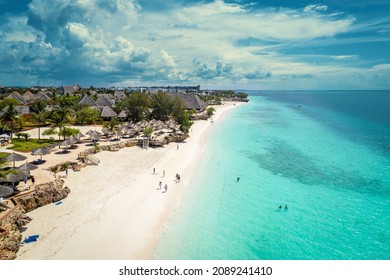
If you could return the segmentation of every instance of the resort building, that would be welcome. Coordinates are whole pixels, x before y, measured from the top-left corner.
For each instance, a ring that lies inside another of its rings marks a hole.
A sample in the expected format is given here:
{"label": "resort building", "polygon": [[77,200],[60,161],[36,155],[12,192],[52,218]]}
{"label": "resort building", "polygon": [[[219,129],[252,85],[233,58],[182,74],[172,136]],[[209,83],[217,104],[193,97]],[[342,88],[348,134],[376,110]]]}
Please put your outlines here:
{"label": "resort building", "polygon": [[22,95],[15,91],[11,93],[7,96],[5,97],[7,98],[11,98],[16,99],[19,103],[20,104],[27,104],[26,100],[24,99]]}
{"label": "resort building", "polygon": [[186,106],[186,109],[190,110],[194,110],[199,112],[204,111],[207,106],[207,104],[201,100],[200,99],[195,93],[177,92],[173,93],[170,93],[171,96],[176,97],[177,97],[183,100]]}
{"label": "resort building", "polygon": [[79,84],[77,84],[73,86],[61,86],[59,90],[64,94],[72,94],[80,90],[81,88]]}

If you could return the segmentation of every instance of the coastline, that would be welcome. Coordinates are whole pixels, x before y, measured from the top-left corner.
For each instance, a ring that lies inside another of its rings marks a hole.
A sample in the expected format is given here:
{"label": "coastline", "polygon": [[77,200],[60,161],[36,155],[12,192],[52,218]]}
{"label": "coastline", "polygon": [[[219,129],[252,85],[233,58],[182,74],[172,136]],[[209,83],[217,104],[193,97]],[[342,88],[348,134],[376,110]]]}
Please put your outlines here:
{"label": "coastline", "polygon": [[[222,121],[239,102],[229,102],[228,104],[217,106],[213,121],[196,121],[190,132],[190,137],[183,143],[171,143],[163,148],[151,148],[144,150],[138,147],[124,148],[116,152],[102,152],[95,155],[102,162],[97,166],[89,166],[80,172],[70,172],[64,183],[69,187],[72,191],[60,206],[52,204],[37,209],[29,213],[33,220],[22,235],[39,234],[40,238],[37,243],[24,245],[19,251],[17,259],[151,259],[155,248],[158,243],[165,224],[169,219],[178,205],[183,191],[190,183],[195,169],[198,165],[207,140],[207,135],[214,124]],[[160,181],[168,186],[168,191],[164,193],[158,189]],[[176,172],[181,175],[181,179],[179,183],[174,182]],[[152,174],[154,167],[157,174]],[[165,169],[165,177],[161,176]]]}

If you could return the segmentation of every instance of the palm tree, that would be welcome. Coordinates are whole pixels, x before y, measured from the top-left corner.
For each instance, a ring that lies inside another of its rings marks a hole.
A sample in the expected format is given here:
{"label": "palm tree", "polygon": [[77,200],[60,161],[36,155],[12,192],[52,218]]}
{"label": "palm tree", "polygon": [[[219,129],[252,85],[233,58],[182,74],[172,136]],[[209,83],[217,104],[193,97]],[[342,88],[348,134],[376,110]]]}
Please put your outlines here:
{"label": "palm tree", "polygon": [[41,125],[44,124],[47,119],[48,115],[46,110],[45,109],[47,105],[47,104],[46,100],[43,100],[41,99],[34,102],[31,107],[32,111],[33,111],[32,114],[33,119],[37,122],[38,126],[38,142],[40,142],[40,138],[41,134],[40,129],[41,129]]}
{"label": "palm tree", "polygon": [[6,98],[1,102],[0,106],[0,110],[2,110],[2,115],[0,119],[4,126],[8,124],[10,127],[10,135],[11,139],[12,137],[14,126],[17,121],[19,117],[18,113],[16,109],[16,105],[19,103],[14,99]]}
{"label": "palm tree", "polygon": [[74,112],[72,108],[73,102],[66,98],[67,97],[62,97],[60,98],[59,99],[59,104],[58,109],[54,110],[51,114],[50,118],[52,125],[53,129],[58,128],[59,129],[58,134],[59,138],[59,142],[61,138],[61,135],[64,135],[64,141],[65,139],[65,135],[63,132],[64,127],[65,128],[66,124],[70,123],[72,121],[72,117],[74,114]]}
{"label": "palm tree", "polygon": [[104,125],[105,130],[106,129],[108,136],[113,135],[111,134],[116,134],[118,137],[120,130],[118,126],[119,122],[118,120],[114,118],[108,123]]}

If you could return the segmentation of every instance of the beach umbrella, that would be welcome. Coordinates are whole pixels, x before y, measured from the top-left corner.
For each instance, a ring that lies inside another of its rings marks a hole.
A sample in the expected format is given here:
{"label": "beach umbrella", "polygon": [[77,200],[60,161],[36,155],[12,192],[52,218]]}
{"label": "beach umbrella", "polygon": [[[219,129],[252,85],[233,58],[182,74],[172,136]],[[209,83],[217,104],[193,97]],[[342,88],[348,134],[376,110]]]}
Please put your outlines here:
{"label": "beach umbrella", "polygon": [[74,140],[70,138],[68,139],[67,139],[61,142],[60,145],[63,146],[70,146],[74,144]]}
{"label": "beach umbrella", "polygon": [[74,144],[74,140],[70,138],[68,139],[67,139],[61,142],[60,145],[62,146],[69,147],[67,146],[72,146]]}
{"label": "beach umbrella", "polygon": [[19,154],[16,154],[14,151],[13,153],[7,156],[5,160],[8,162],[13,162],[13,167],[15,167],[15,161],[22,161],[27,159],[27,157]]}
{"label": "beach umbrella", "polygon": [[0,197],[7,197],[13,194],[14,192],[15,191],[11,188],[7,186],[1,185],[0,186]]}
{"label": "beach umbrella", "polygon": [[35,165],[27,162],[17,168],[19,170],[24,172],[28,172],[28,171],[37,169],[39,168]]}
{"label": "beach umbrella", "polygon": [[14,188],[14,183],[24,180],[27,176],[27,174],[21,171],[16,169],[11,169],[17,172],[15,173],[8,173],[5,178],[0,178],[0,181],[3,182],[7,182],[12,183],[13,190]]}
{"label": "beach umbrella", "polygon": [[50,153],[50,149],[47,147],[42,147],[44,148],[39,148],[32,151],[32,155],[40,155],[40,158],[42,162],[42,155],[45,155]]}
{"label": "beach umbrella", "polygon": [[98,141],[99,141],[101,136],[98,134],[91,134],[89,139],[93,141],[93,142]]}
{"label": "beach umbrella", "polygon": [[93,134],[96,134],[103,135],[95,130],[89,130],[89,131],[85,133],[90,136]]}
{"label": "beach umbrella", "polygon": [[78,139],[83,138],[81,137],[85,137],[85,135],[80,132],[78,133],[74,136],[74,137]]}
{"label": "beach umbrella", "polygon": [[74,140],[69,138],[70,139],[67,139],[61,142],[60,145],[61,146],[65,146],[65,151],[67,151],[69,145],[70,146],[74,144]]}

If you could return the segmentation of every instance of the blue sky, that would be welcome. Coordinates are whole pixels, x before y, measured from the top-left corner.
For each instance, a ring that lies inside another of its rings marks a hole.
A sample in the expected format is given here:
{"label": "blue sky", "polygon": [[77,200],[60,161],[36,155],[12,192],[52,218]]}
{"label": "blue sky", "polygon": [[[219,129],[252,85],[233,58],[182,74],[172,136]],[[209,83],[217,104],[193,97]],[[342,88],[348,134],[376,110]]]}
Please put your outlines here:
{"label": "blue sky", "polygon": [[288,1],[276,0],[251,1],[241,0],[190,1],[140,0],[0,0],[0,85],[58,85],[79,83],[83,86],[126,86],[200,84],[202,88],[261,89],[390,89],[390,1],[386,0],[337,0],[318,1],[295,0]]}

